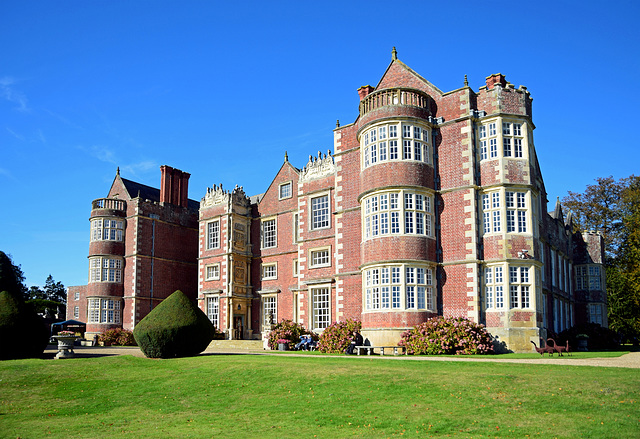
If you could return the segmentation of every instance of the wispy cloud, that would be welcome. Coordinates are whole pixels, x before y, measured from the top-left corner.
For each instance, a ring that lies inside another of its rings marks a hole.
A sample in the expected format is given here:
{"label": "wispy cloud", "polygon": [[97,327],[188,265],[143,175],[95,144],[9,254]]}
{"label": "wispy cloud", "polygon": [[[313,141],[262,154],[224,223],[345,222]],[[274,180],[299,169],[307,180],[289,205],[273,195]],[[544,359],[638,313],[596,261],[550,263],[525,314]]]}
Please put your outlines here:
{"label": "wispy cloud", "polygon": [[29,111],[28,101],[25,95],[20,91],[16,90],[14,86],[16,82],[13,78],[9,77],[2,77],[0,80],[0,97],[16,105],[16,109],[19,111],[25,112]]}
{"label": "wispy cloud", "polygon": [[141,161],[137,163],[128,164],[120,167],[121,171],[126,175],[138,176],[139,175],[158,168],[158,164],[154,161],[150,160],[144,160],[146,161]]}
{"label": "wispy cloud", "polygon": [[79,149],[100,161],[118,166],[123,174],[129,177],[138,177],[151,170],[156,170],[159,166],[156,161],[152,160],[144,159],[137,162],[129,163],[119,158],[116,152],[111,148],[99,145],[94,145],[87,148],[80,145]]}
{"label": "wispy cloud", "polygon": [[[87,151],[90,155],[99,160],[107,163],[116,164],[117,162],[114,151],[107,147],[95,145],[92,145]],[[85,149],[84,147],[80,149]]]}
{"label": "wispy cloud", "polygon": [[43,133],[41,129],[38,129],[36,134],[37,138],[41,143],[46,144],[47,142],[47,140]]}
{"label": "wispy cloud", "polygon": [[17,139],[24,142],[26,139],[25,137],[18,133],[7,127],[5,127],[8,132]]}

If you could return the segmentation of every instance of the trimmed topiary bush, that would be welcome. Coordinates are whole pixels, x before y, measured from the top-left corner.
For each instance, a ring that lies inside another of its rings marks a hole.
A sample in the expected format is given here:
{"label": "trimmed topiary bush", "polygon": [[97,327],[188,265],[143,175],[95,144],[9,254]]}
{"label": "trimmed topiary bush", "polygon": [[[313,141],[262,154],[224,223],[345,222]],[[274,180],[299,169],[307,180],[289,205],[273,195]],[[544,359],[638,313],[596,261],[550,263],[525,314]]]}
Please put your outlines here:
{"label": "trimmed topiary bush", "polygon": [[136,342],[134,336],[132,332],[128,330],[120,328],[115,328],[106,331],[99,335],[99,341],[103,343],[105,347],[106,346],[136,346]]}
{"label": "trimmed topiary bush", "polygon": [[278,340],[287,339],[289,348],[291,351],[300,340],[300,335],[311,335],[313,340],[317,340],[318,338],[317,334],[309,331],[302,325],[289,320],[284,319],[279,323],[275,324],[268,336],[268,346],[273,350],[278,350]]}
{"label": "trimmed topiary bush", "polygon": [[361,331],[361,321],[348,319],[340,322],[335,322],[328,326],[319,337],[318,348],[319,351],[325,353],[344,353],[351,342],[353,338],[353,331]]}
{"label": "trimmed topiary bush", "polygon": [[19,297],[3,290],[0,294],[0,339],[2,343],[0,350],[0,360],[40,357],[48,343],[49,333],[44,321],[28,306]]}
{"label": "trimmed topiary bush", "polygon": [[150,358],[168,358],[194,356],[205,350],[214,337],[214,326],[203,312],[181,292],[178,290],[163,301],[135,326],[133,333],[137,344],[145,355]]}
{"label": "trimmed topiary bush", "polygon": [[417,355],[426,354],[430,355],[447,354],[465,355],[476,354],[493,354],[493,342],[492,337],[486,330],[484,326],[463,318],[441,317],[434,317],[408,331],[404,332],[398,346],[405,346],[408,353]]}

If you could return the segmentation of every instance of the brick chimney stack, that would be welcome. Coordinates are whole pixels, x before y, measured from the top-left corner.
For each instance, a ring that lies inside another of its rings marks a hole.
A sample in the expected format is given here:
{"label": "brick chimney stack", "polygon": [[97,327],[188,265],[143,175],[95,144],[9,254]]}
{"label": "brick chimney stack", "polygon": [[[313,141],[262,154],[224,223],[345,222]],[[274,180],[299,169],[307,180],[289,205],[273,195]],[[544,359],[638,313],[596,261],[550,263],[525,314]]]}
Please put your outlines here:
{"label": "brick chimney stack", "polygon": [[361,87],[357,90],[361,101],[369,94],[375,90],[374,87],[370,86],[371,85],[367,85]]}
{"label": "brick chimney stack", "polygon": [[487,77],[486,78],[486,86],[488,90],[490,90],[494,88],[495,84],[501,84],[502,87],[505,87],[507,83],[506,80],[505,76],[500,73],[496,73],[498,74],[493,74]]}
{"label": "brick chimney stack", "polygon": [[188,181],[191,175],[166,165],[160,166],[161,172],[160,201],[164,203],[168,203],[184,207],[188,207]]}

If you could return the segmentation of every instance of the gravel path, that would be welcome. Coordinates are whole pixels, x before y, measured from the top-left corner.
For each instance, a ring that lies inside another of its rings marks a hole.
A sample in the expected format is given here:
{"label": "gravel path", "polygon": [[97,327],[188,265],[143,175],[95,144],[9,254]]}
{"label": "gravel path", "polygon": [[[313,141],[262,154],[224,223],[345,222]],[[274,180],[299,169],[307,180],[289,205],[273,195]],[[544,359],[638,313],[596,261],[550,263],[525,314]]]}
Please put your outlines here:
{"label": "gravel path", "polygon": [[[427,357],[399,356],[388,356],[382,357],[378,355],[363,358],[378,359],[390,359],[404,361],[457,361],[480,362],[499,362],[512,363],[566,365],[577,366],[613,367],[634,368],[640,368],[640,352],[631,352],[620,357],[606,358],[576,358],[565,355],[561,357],[557,356],[551,357],[543,357],[532,359],[513,359],[496,357],[495,359],[466,357],[443,357],[431,356]],[[130,355],[143,358],[144,354],[136,347],[92,347],[76,346],[74,350],[77,358],[88,358],[105,356]],[[202,354],[207,355],[241,354],[268,355],[309,356],[301,353],[273,353],[269,351],[259,350],[229,349],[213,349],[209,348]],[[50,344],[44,353],[44,358],[53,358],[58,350]],[[345,356],[332,356],[326,358],[354,358]],[[317,354],[312,356],[318,358]]]}

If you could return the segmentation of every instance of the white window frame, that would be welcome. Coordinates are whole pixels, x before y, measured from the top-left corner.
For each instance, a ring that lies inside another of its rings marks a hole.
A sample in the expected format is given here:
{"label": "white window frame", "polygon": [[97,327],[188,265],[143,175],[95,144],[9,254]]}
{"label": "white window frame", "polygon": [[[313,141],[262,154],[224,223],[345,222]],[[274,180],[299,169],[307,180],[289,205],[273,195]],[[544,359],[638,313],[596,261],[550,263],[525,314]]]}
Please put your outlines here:
{"label": "white window frame", "polygon": [[368,195],[361,200],[362,234],[365,241],[383,236],[398,235],[415,235],[433,238],[433,193],[413,190],[392,190],[373,193]]}
{"label": "white window frame", "polygon": [[100,241],[109,241],[122,242],[124,238],[124,220],[120,219],[100,218],[91,220],[91,242]]}
{"label": "white window frame", "polygon": [[277,311],[278,313],[277,298],[277,294],[269,294],[267,295],[262,295],[261,298],[262,306],[261,304],[262,322],[263,328],[266,327],[270,324],[269,317],[269,313],[272,312],[273,314],[273,322],[276,323],[278,322]]}
{"label": "white window frame", "polygon": [[[288,182],[281,183],[278,190],[279,200],[281,200],[288,199],[293,197],[293,188],[292,181],[286,181]],[[285,189],[288,188],[288,194],[283,194],[283,190],[287,190]]]}
{"label": "white window frame", "polygon": [[80,317],[79,306],[74,306],[74,308],[73,315],[76,319]]}
{"label": "white window frame", "polygon": [[269,263],[265,263],[261,264],[261,280],[274,280],[278,278],[277,262],[271,262]]}
{"label": "white window frame", "polygon": [[484,268],[484,274],[485,308],[493,310],[506,310],[504,282],[505,276],[504,272],[505,268],[503,265],[489,265]]}
{"label": "white window frame", "polygon": [[524,266],[512,265],[508,267],[509,281],[509,309],[530,309],[532,306],[531,301],[533,288],[532,283],[533,271],[530,266]]}
{"label": "white window frame", "polygon": [[209,264],[205,265],[205,280],[208,281],[215,280],[219,280],[220,278],[220,266],[219,262],[214,264]]}
{"label": "white window frame", "polygon": [[277,217],[271,217],[269,218],[265,218],[261,220],[261,249],[276,248],[277,246]]}
{"label": "white window frame", "polygon": [[604,321],[603,308],[602,304],[598,303],[589,303],[589,323],[596,323],[604,326]]}
{"label": "white window frame", "polygon": [[324,246],[326,247],[321,247],[309,249],[308,255],[309,267],[311,269],[325,267],[330,267],[332,258],[331,251],[331,246]]}
{"label": "white window frame", "polygon": [[363,308],[366,312],[389,311],[419,311],[436,312],[435,281],[435,267],[423,264],[385,264],[368,267],[362,271],[363,299]]}
{"label": "white window frame", "polygon": [[[368,128],[361,137],[362,159],[362,168],[364,169],[377,164],[392,161],[412,161],[430,164],[431,128],[426,125],[409,124],[398,122],[378,124]],[[387,128],[389,133],[386,137]],[[400,145],[401,150],[397,149]]]}
{"label": "white window frame", "polygon": [[311,307],[311,321],[312,331],[321,332],[329,326],[331,322],[331,285],[320,285],[309,288],[309,295]]}
{"label": "white window frame", "polygon": [[110,257],[93,256],[89,258],[89,283],[102,282],[119,283],[123,283],[123,274],[124,262],[122,258]]}
{"label": "white window frame", "polygon": [[[309,208],[310,224],[311,230],[319,230],[331,228],[331,202],[329,193],[324,193],[310,197],[309,204]],[[320,200],[326,198],[326,205]],[[323,203],[318,205],[317,203]]]}
{"label": "white window frame", "polygon": [[505,195],[506,219],[506,229],[507,233],[528,233],[528,196],[527,192],[513,190],[506,190]]}
{"label": "white window frame", "polygon": [[94,298],[88,298],[88,323],[104,323],[117,324],[121,323],[121,300],[117,299],[96,297]]}
{"label": "white window frame", "polygon": [[220,219],[215,220],[206,222],[207,246],[207,250],[217,249],[220,248],[221,242],[221,233]]}
{"label": "white window frame", "polygon": [[502,200],[501,202],[502,195],[500,191],[489,191],[481,194],[482,200],[481,204],[483,221],[483,234],[501,233],[502,229]]}
{"label": "white window frame", "polygon": [[205,295],[206,307],[206,314],[209,319],[216,329],[221,330],[219,323],[220,312],[219,295]]}
{"label": "white window frame", "polygon": [[74,300],[76,301],[80,300],[80,294],[79,292],[75,292],[74,295]]}

